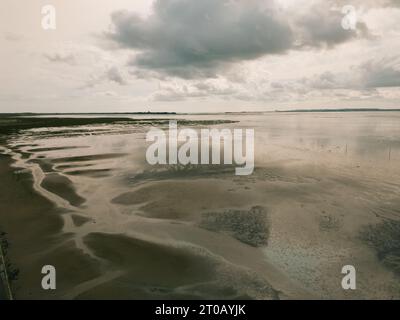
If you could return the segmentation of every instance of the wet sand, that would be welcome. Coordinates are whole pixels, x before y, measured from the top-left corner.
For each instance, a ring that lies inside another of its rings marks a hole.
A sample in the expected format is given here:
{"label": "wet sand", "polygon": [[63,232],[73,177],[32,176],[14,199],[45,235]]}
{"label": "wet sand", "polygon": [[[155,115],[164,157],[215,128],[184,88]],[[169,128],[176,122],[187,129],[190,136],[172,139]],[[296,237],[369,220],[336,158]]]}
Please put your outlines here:
{"label": "wet sand", "polygon": [[[30,173],[22,172],[10,167],[12,161],[8,156],[0,155],[0,174],[2,182],[0,196],[0,211],[2,215],[0,222],[1,227],[7,234],[10,245],[8,258],[19,270],[18,280],[12,283],[15,299],[45,299],[62,298],[64,294],[83,281],[89,280],[97,276],[99,272],[95,263],[79,252],[75,247],[69,236],[61,233],[63,225],[62,211],[49,201],[36,193],[32,188],[32,177]],[[57,291],[51,292],[42,290],[40,285],[42,277],[41,268],[47,264],[52,264],[65,276],[60,279],[60,284]]]}
{"label": "wet sand", "polygon": [[[398,270],[399,227],[399,169],[394,162],[375,162],[347,155],[348,149],[320,139],[306,146],[300,142],[282,141],[264,144],[267,135],[263,134],[257,141],[256,168],[253,175],[245,177],[235,176],[233,167],[148,167],[143,158],[145,151],[144,135],[148,127],[112,125],[99,126],[97,122],[95,128],[82,126],[67,129],[67,135],[52,135],[53,130],[23,131],[7,140],[0,164],[2,182],[0,228],[7,232],[11,243],[10,258],[20,270],[20,277],[14,284],[16,298],[73,299],[236,299],[400,299],[400,286]],[[42,291],[40,268],[46,264],[56,265],[58,281],[56,292]],[[341,288],[341,267],[347,263],[357,267],[357,291],[346,291]],[[241,123],[240,127],[255,125],[250,121]]]}

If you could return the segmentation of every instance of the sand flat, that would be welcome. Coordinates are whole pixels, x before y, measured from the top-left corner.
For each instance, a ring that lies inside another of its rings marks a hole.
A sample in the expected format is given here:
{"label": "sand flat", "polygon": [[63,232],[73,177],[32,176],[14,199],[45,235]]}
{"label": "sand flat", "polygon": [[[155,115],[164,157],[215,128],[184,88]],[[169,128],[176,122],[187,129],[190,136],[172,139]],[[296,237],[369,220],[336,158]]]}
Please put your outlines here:
{"label": "sand flat", "polygon": [[[387,139],[383,144],[374,133],[362,131],[376,124],[375,118],[367,116],[355,120],[352,114],[319,117],[311,114],[286,117],[285,115],[241,115],[240,122],[225,122],[227,126],[255,127],[256,131],[256,168],[251,176],[237,177],[230,166],[191,167],[181,168],[175,166],[149,167],[144,158],[146,125],[142,123],[140,129],[131,124],[107,124],[100,135],[85,125],[74,127],[75,135],[45,129],[23,130],[5,141],[0,173],[4,179],[0,225],[8,234],[13,245],[9,256],[22,273],[14,285],[17,298],[94,299],[99,298],[146,299],[178,298],[259,299],[365,299],[399,298],[400,289],[396,251],[399,238],[396,224],[399,220],[400,171],[397,162],[400,152],[393,143],[389,160],[386,147],[396,134],[396,126],[387,126]],[[55,264],[61,278],[58,292],[50,295],[39,288],[40,267],[45,264]],[[352,263],[357,267],[358,291],[346,292],[341,287],[341,266]],[[339,122],[343,129],[340,133],[335,130]],[[384,220],[394,223],[382,227]],[[226,115],[235,120],[236,115]]]}

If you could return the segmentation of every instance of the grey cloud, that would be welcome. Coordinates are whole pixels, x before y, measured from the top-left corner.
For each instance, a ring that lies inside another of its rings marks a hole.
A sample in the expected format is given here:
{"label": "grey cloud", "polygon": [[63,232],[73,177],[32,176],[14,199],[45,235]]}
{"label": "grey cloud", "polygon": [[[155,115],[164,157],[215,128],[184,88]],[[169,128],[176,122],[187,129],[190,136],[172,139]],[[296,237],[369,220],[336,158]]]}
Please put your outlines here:
{"label": "grey cloud", "polygon": [[224,99],[228,99],[233,96],[237,95],[240,89],[228,83],[221,84],[215,83],[208,81],[199,82],[195,81],[197,82],[193,82],[180,85],[173,85],[169,84],[160,87],[158,91],[153,95],[153,99],[159,101],[175,101],[184,100],[188,98],[195,98],[218,97]]}
{"label": "grey cloud", "polygon": [[115,82],[121,85],[126,85],[127,83],[127,82],[120,72],[118,68],[116,67],[112,67],[105,74],[107,79],[111,81]]}
{"label": "grey cloud", "polygon": [[104,81],[114,82],[122,86],[128,84],[128,82],[116,66],[107,69],[99,75],[95,75],[90,78],[84,85],[81,89],[90,88],[92,88],[103,83]]}
{"label": "grey cloud", "polygon": [[282,53],[291,48],[293,40],[291,30],[288,24],[280,19],[272,7],[262,7],[259,1],[195,0],[159,0],[154,3],[154,14],[146,19],[142,19],[135,14],[124,11],[117,12],[111,15],[115,30],[107,36],[124,47],[136,49],[140,52],[129,63],[138,67],[184,78],[209,78],[216,77],[218,70],[233,62],[258,58],[264,55]]}
{"label": "grey cloud", "polygon": [[72,65],[76,63],[74,54],[63,54],[55,53],[53,54],[44,54],[44,56],[48,61],[52,62],[61,63],[65,63],[71,65]]}
{"label": "grey cloud", "polygon": [[327,71],[309,78],[305,78],[295,81],[295,83],[300,84],[307,88],[314,90],[335,90],[339,89],[346,90],[358,90],[363,91],[374,90],[379,88],[400,87],[400,59],[391,57],[392,58],[374,59],[360,64],[360,65],[351,67],[348,72],[337,72]]}
{"label": "grey cloud", "polygon": [[[374,7],[400,7],[400,0],[371,0],[367,1],[367,4],[370,4],[370,6]],[[364,0],[359,2],[365,2],[366,0]]]}
{"label": "grey cloud", "polygon": [[309,8],[303,13],[296,17],[294,22],[298,30],[297,45],[299,47],[332,47],[350,40],[356,38],[369,36],[367,26],[361,21],[357,22],[355,30],[347,30],[342,27],[342,21],[345,15],[338,9],[334,9],[330,7],[331,3],[327,1],[324,3],[319,3]]}
{"label": "grey cloud", "polygon": [[390,5],[396,7],[400,7],[400,0],[388,0],[389,4]]}
{"label": "grey cloud", "polygon": [[363,82],[364,88],[372,88],[395,87],[400,87],[400,59],[392,60],[384,59],[380,61],[370,61],[364,64],[360,67],[360,71],[362,75]]}
{"label": "grey cloud", "polygon": [[8,41],[17,42],[22,40],[25,38],[22,35],[14,33],[9,32],[5,32],[7,33],[4,33],[3,38]]}
{"label": "grey cloud", "polygon": [[357,8],[363,7],[364,8],[395,7],[399,7],[400,5],[400,0],[351,0],[353,1],[345,0],[330,0],[331,4],[333,5],[340,6],[351,5]]}
{"label": "grey cloud", "polygon": [[352,77],[347,73],[335,73],[330,71],[326,71],[322,73],[309,78],[304,78],[298,81],[298,82],[311,89],[315,90],[326,90],[341,89],[345,89],[357,87],[360,87],[360,83],[356,81],[353,77],[355,74],[354,72]]}
{"label": "grey cloud", "polygon": [[365,98],[378,95],[378,88],[400,87],[400,59],[392,57],[388,57],[384,59],[374,59],[352,67],[348,71],[344,72],[327,71],[308,77],[303,77],[288,79],[284,79],[277,81],[268,81],[255,87],[244,81],[240,83],[222,79],[201,81],[187,81],[182,85],[167,85],[160,88],[153,96],[154,100],[169,101],[184,100],[190,98],[199,98],[212,97],[226,100],[233,99],[247,101],[282,101],[307,99],[313,96],[336,96]]}
{"label": "grey cloud", "polygon": [[102,91],[94,93],[95,96],[100,96],[111,97],[115,97],[119,95],[114,91]]}
{"label": "grey cloud", "polygon": [[129,65],[134,66],[141,77],[152,77],[156,74],[163,76],[173,76],[187,79],[202,78],[216,78],[232,64],[239,61],[252,60],[269,54],[283,54],[291,49],[331,47],[368,33],[365,24],[359,23],[356,31],[345,30],[341,27],[342,13],[331,9],[328,2],[322,1],[309,10],[285,12],[274,7],[274,2],[250,0],[156,0],[153,12],[148,18],[142,18],[134,13],[126,11],[119,11],[112,14],[113,31],[106,33],[106,36],[121,47],[136,50],[136,55],[129,61]]}

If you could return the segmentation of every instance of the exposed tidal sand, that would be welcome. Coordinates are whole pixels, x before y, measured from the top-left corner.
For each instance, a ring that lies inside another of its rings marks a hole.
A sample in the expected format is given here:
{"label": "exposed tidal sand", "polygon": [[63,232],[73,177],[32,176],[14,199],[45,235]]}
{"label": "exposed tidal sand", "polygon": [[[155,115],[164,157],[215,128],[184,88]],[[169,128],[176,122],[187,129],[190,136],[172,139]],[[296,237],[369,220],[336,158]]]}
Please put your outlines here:
{"label": "exposed tidal sand", "polygon": [[[13,282],[14,295],[18,299],[44,299],[61,297],[69,289],[83,282],[99,276],[98,266],[76,249],[70,236],[61,233],[63,226],[63,222],[61,217],[62,211],[49,201],[32,190],[32,175],[27,172],[19,172],[10,167],[12,161],[6,156],[0,154],[0,162],[1,190],[0,196],[1,228],[7,232],[7,238],[10,243],[9,256],[10,261],[19,269],[18,281]],[[51,263],[66,276],[60,280],[59,291],[55,292],[43,291],[40,286],[42,276],[41,271],[43,265]]]}
{"label": "exposed tidal sand", "polygon": [[[256,170],[252,176],[236,177],[232,167],[148,167],[144,160],[146,126],[128,125],[98,125],[24,131],[7,139],[5,152],[14,159],[14,166],[25,170],[9,168],[10,161],[7,156],[2,157],[1,173],[5,180],[0,223],[13,244],[10,256],[21,271],[20,279],[15,283],[16,298],[253,298],[257,299],[368,298],[400,298],[398,267],[400,237],[398,231],[400,200],[398,130],[392,116],[386,118],[378,113],[374,119],[368,114],[354,118],[350,115],[263,115],[241,116],[239,124],[224,125],[230,127],[254,127],[256,132]],[[40,290],[40,267],[45,264],[54,264],[57,269],[58,280],[56,293]],[[341,287],[341,267],[348,263],[357,268],[357,291],[344,291]],[[386,153],[389,142],[392,148],[390,162]],[[384,225],[384,221],[391,221],[390,226]]]}

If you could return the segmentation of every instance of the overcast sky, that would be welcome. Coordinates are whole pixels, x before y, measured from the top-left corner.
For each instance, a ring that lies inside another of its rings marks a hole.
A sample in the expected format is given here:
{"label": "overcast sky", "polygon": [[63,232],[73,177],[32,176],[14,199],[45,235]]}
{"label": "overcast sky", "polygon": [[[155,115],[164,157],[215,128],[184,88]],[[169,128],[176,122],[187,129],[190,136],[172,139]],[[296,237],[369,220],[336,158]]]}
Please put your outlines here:
{"label": "overcast sky", "polygon": [[[0,112],[78,112],[167,111],[190,112],[244,111],[309,108],[364,107],[400,108],[400,0],[190,0],[0,0]],[[56,10],[57,30],[44,30],[41,25],[43,5],[53,4]],[[356,24],[345,25],[355,19],[346,20],[342,10],[347,4],[355,8]]]}

